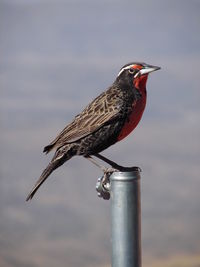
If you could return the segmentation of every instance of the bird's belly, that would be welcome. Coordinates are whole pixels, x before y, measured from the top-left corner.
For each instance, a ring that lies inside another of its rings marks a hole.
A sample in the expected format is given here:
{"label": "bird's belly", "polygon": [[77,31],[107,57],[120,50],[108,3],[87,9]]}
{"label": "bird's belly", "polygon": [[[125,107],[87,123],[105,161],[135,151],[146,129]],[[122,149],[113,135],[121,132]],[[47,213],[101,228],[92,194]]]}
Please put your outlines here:
{"label": "bird's belly", "polygon": [[139,122],[143,114],[145,107],[146,101],[141,101],[143,100],[137,102],[137,103],[133,109],[132,113],[129,116],[129,117],[123,126],[120,133],[118,137],[118,141],[122,140],[124,138],[132,132],[135,128]]}

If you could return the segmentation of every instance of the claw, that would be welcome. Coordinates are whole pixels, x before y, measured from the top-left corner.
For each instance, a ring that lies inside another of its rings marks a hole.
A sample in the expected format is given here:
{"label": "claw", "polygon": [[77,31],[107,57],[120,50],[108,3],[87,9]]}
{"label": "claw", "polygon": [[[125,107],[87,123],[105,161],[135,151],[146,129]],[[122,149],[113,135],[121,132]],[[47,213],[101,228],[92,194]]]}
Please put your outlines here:
{"label": "claw", "polygon": [[102,180],[102,185],[104,186],[109,182],[111,181],[109,179],[112,173],[118,171],[117,169],[111,168],[104,168],[103,173],[104,171],[104,174]]}

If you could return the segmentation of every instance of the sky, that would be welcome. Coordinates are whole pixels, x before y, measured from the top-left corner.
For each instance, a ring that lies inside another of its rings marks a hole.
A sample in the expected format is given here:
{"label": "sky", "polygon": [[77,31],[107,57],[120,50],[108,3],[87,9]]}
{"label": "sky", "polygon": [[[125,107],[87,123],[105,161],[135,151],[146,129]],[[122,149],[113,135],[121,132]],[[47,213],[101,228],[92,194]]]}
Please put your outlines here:
{"label": "sky", "polygon": [[109,265],[111,249],[110,234],[110,202],[98,198],[95,189],[96,181],[103,173],[82,157],[75,157],[53,173],[41,188],[31,202],[25,202],[25,198],[52,156],[42,154],[43,147],[49,143],[90,101],[112,84],[120,68],[128,62],[139,61],[159,66],[161,70],[150,75],[147,84],[148,99],[146,109],[141,122],[135,131],[124,140],[106,150],[102,154],[123,165],[141,167],[142,207],[142,247],[144,267],[149,260],[163,260],[180,255],[198,255],[200,251],[200,196],[199,192],[200,182],[199,172],[200,146],[200,108],[199,73],[200,51],[200,2],[196,0],[187,1],[183,0],[116,1],[112,0],[88,1],[0,0],[0,149],[0,263],[2,267],[21,266],[31,267],[80,266],[104,267]]}

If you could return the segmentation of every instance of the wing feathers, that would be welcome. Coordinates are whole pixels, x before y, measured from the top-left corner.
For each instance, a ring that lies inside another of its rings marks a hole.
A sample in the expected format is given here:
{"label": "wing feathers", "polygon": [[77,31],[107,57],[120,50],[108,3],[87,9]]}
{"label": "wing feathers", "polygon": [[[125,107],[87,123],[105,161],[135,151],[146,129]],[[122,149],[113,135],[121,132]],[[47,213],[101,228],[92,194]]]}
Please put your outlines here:
{"label": "wing feathers", "polygon": [[120,116],[120,112],[123,104],[123,102],[118,93],[117,87],[113,93],[113,88],[109,88],[106,92],[104,92],[98,97],[94,99],[92,103],[87,106],[80,114],[76,116],[72,122],[64,128],[62,132],[47,146],[43,150],[48,153],[51,149],[56,148],[68,143],[72,143],[79,140],[92,133],[96,131],[101,127],[106,124],[110,122],[117,117]]}

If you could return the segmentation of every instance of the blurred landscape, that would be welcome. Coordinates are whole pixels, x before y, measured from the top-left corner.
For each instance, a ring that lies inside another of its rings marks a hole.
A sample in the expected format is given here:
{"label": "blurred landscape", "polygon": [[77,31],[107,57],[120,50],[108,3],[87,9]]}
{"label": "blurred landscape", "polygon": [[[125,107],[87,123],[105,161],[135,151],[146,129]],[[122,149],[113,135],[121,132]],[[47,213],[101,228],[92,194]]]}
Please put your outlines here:
{"label": "blurred landscape", "polygon": [[31,202],[25,202],[25,198],[53,155],[42,155],[42,150],[64,127],[76,115],[95,97],[112,84],[121,66],[132,61],[140,61],[159,66],[161,70],[150,75],[147,85],[148,103],[142,120],[134,133],[124,140],[102,153],[118,163],[128,166],[134,165],[142,167],[142,234],[143,266],[184,267],[200,267],[200,179],[199,175],[200,157],[200,100],[199,77],[200,47],[200,2],[196,0],[154,1],[130,1],[52,0],[0,0],[0,136],[0,267],[68,266],[97,267],[110,266],[111,243],[110,238],[110,211],[109,201],[104,201],[98,198],[95,189],[97,178],[103,174],[88,161],[80,157],[75,157],[53,173],[41,188]]}

